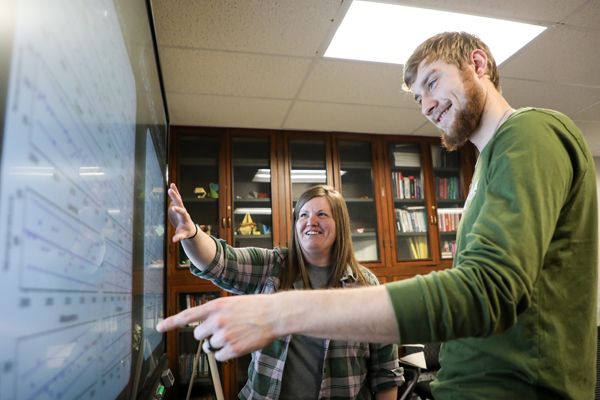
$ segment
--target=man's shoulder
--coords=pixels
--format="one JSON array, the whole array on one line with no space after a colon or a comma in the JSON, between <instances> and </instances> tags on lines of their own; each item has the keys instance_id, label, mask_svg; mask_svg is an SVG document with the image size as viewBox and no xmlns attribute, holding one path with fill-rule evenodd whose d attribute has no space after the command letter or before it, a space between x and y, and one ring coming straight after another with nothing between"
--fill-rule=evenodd
<instances>
[{"instance_id":1,"label":"man's shoulder","mask_svg":"<svg viewBox=\"0 0 600 400\"><path fill-rule=\"evenodd\" d=\"M531 124L558 124L558 126L563 127L569 130L574 130L579 131L574 122L567 116L559 111L548 109L532 107L525 107L517 110L511 116L509 120L514 124L508 124L509 126L514 125L518 126L524 124L528 125Z\"/></svg>"}]
</instances>

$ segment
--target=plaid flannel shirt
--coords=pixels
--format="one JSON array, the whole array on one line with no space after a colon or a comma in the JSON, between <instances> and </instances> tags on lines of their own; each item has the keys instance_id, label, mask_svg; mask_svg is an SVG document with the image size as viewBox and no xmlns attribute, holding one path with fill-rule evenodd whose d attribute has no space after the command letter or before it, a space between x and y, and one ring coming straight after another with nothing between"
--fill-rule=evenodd
<instances>
[{"instance_id":1,"label":"plaid flannel shirt","mask_svg":"<svg viewBox=\"0 0 600 400\"><path fill-rule=\"evenodd\" d=\"M326 340L322 382L318 399L373 399L373 393L399 386L404 382L403 369L399 366L397 346L369 343ZM217 253L212 263L202 272L191 263L190 268L194 275L210 280L222 289L237 294L266 294L278 292L279 282L280 269L284 268L288 249L276 247L272 250L256 248L232 248L223 239L214 239L217 245ZM281 389L281 381L287 353L292 334L278 339L266 347L253 353L248 372L248 381L238 396L242 399L263 400L278 400ZM356 287L360 285L348 268L341 281L343 287ZM364 267L362 271L370 285L379 285L378 279ZM303 281L294 283L294 288L299 289L303 288Z\"/></svg>"}]
</instances>

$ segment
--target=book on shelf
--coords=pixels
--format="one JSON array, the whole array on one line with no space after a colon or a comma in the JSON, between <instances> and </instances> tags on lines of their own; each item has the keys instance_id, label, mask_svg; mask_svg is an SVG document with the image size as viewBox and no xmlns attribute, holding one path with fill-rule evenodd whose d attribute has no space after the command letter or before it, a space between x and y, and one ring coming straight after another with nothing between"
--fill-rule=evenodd
<instances>
[{"instance_id":1,"label":"book on shelf","mask_svg":"<svg viewBox=\"0 0 600 400\"><path fill-rule=\"evenodd\" d=\"M398 208L394 209L396 219L396 223L397 231L406 233L417 232L427 232L427 227L425 217L425 210L421 207L415 207L412 210L411 207L407 207L407 209L402 209Z\"/></svg>"},{"instance_id":2,"label":"book on shelf","mask_svg":"<svg viewBox=\"0 0 600 400\"><path fill-rule=\"evenodd\" d=\"M441 232L453 232L457 231L460 221L462 216L463 208L450 208L448 209L438 209L438 227Z\"/></svg>"},{"instance_id":3,"label":"book on shelf","mask_svg":"<svg viewBox=\"0 0 600 400\"><path fill-rule=\"evenodd\" d=\"M179 358L179 369L182 381L188 381L192 379L207 377L209 376L210 372L207 356L202 350L198 355L198 359L196 360L196 354L190 353L185 354L181 354ZM194 373L194 362L196 362L196 368Z\"/></svg>"},{"instance_id":4,"label":"book on shelf","mask_svg":"<svg viewBox=\"0 0 600 400\"><path fill-rule=\"evenodd\" d=\"M431 146L433 168L458 168L460 164L458 153L452 152L452 153L447 151L440 146Z\"/></svg>"},{"instance_id":5,"label":"book on shelf","mask_svg":"<svg viewBox=\"0 0 600 400\"><path fill-rule=\"evenodd\" d=\"M416 152L409 152L393 151L394 162L394 166L403 167L421 167L420 154Z\"/></svg>"},{"instance_id":6,"label":"book on shelf","mask_svg":"<svg viewBox=\"0 0 600 400\"><path fill-rule=\"evenodd\" d=\"M428 247L427 238L423 236L419 236L415 237L409 237L409 241L411 249L411 255L412 259L425 259L429 258L428 251Z\"/></svg>"},{"instance_id":7,"label":"book on shelf","mask_svg":"<svg viewBox=\"0 0 600 400\"><path fill-rule=\"evenodd\" d=\"M187 309L201 305L216 298L219 296L212 293L189 293L185 295L185 304ZM189 327L193 327L199 325L199 322L196 322L188 324Z\"/></svg>"},{"instance_id":8,"label":"book on shelf","mask_svg":"<svg viewBox=\"0 0 600 400\"><path fill-rule=\"evenodd\" d=\"M442 248L442 255L441 253L442 258L454 258L456 253L456 242L454 241L444 241Z\"/></svg>"},{"instance_id":9,"label":"book on shelf","mask_svg":"<svg viewBox=\"0 0 600 400\"><path fill-rule=\"evenodd\" d=\"M395 199L423 199L424 193L421 177L409 176L404 176L401 171L394 171L392 174L392 180L394 195Z\"/></svg>"},{"instance_id":10,"label":"book on shelf","mask_svg":"<svg viewBox=\"0 0 600 400\"><path fill-rule=\"evenodd\" d=\"M455 199L457 200L462 198L462 194L460 188L460 182L458 177L452 177L446 178L436 177L435 181L436 191L436 197L439 199Z\"/></svg>"}]
</instances>

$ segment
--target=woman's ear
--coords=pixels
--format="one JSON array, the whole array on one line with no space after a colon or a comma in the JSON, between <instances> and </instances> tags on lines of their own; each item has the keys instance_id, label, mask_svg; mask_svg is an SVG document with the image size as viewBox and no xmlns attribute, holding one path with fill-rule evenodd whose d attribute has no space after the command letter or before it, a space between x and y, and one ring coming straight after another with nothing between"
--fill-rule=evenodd
<instances>
[{"instance_id":1,"label":"woman's ear","mask_svg":"<svg viewBox=\"0 0 600 400\"><path fill-rule=\"evenodd\" d=\"M473 65L475 69L475 73L481 78L487 74L487 63L488 59L486 53L480 49L476 49L471 53L470 60Z\"/></svg>"}]
</instances>

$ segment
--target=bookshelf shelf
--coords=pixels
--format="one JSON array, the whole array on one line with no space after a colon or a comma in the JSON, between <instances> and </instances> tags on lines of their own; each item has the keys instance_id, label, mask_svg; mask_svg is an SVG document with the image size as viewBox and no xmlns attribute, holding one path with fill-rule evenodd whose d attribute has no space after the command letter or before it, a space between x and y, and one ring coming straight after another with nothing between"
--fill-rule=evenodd
<instances>
[{"instance_id":1,"label":"bookshelf shelf","mask_svg":"<svg viewBox=\"0 0 600 400\"><path fill-rule=\"evenodd\" d=\"M396 236L399 237L405 237L420 236L426 237L428 234L427 232L396 232Z\"/></svg>"}]
</instances>

